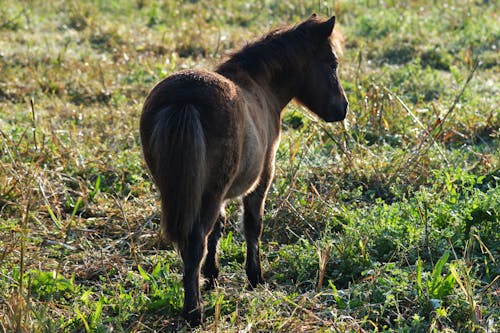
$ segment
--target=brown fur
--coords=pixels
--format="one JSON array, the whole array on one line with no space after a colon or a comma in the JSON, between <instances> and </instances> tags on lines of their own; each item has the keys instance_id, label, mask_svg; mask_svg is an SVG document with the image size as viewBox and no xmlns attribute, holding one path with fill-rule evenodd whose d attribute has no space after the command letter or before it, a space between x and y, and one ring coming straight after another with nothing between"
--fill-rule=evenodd
<instances>
[{"instance_id":1,"label":"brown fur","mask_svg":"<svg viewBox=\"0 0 500 333\"><path fill-rule=\"evenodd\" d=\"M321 20L314 16L296 26L273 31L258 41L248 45L234 54L213 72L199 70L183 71L166 78L155 86L146 99L141 119L141 138L146 162L160 191L162 206L161 225L167 236L178 245L184 264L184 286L185 294L184 315L190 324L197 325L202 317L199 282L201 263L206 256L203 272L213 286L219 272L216 251L224 217L220 212L226 199L243 196L244 212L244 232L247 242L246 272L252 287L263 282L260 264L259 241L262 230L262 219L265 198L273 176L275 154L279 142L281 114L284 107L294 98L326 121L338 121L344 119L348 104L337 76L337 59L332 49L331 36L335 19Z\"/></svg>"}]
</instances>

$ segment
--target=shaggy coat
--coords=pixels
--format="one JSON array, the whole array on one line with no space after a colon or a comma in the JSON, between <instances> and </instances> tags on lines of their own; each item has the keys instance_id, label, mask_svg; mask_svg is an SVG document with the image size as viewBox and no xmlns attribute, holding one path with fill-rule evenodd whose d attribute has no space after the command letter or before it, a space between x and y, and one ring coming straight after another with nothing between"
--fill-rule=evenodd
<instances>
[{"instance_id":1,"label":"shaggy coat","mask_svg":"<svg viewBox=\"0 0 500 333\"><path fill-rule=\"evenodd\" d=\"M179 72L158 83L147 96L141 117L140 128L144 156L161 196L161 226L168 238L178 245L184 264L184 316L191 325L198 325L202 319L202 307L199 282L201 265L204 259L203 273L210 286L214 285L219 272L216 249L224 219L224 201L242 196L244 208L244 234L247 241L246 273L252 287L263 282L260 261L259 247L265 198L273 177L275 154L279 142L282 110L294 98L327 122L340 121L346 117L348 102L337 76L337 58L332 48L332 35L335 19L321 20L314 15L297 26L273 31L235 53L214 71L192 70Z\"/></svg>"}]
</instances>

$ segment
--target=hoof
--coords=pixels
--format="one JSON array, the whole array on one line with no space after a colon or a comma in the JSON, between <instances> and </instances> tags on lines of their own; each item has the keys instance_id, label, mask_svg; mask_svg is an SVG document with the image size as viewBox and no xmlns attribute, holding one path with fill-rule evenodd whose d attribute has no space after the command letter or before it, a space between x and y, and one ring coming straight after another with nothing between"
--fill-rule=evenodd
<instances>
[{"instance_id":1,"label":"hoof","mask_svg":"<svg viewBox=\"0 0 500 333\"><path fill-rule=\"evenodd\" d=\"M218 285L217 280L216 278L210 278L210 277L206 279L204 285L204 290L207 291L213 290Z\"/></svg>"},{"instance_id":2,"label":"hoof","mask_svg":"<svg viewBox=\"0 0 500 333\"><path fill-rule=\"evenodd\" d=\"M203 275L206 280L205 279L204 289L206 290L210 290L214 289L217 285L217 279L219 275L219 269L217 265L205 265L203 268Z\"/></svg>"},{"instance_id":3,"label":"hoof","mask_svg":"<svg viewBox=\"0 0 500 333\"><path fill-rule=\"evenodd\" d=\"M197 308L189 311L184 310L183 312L183 316L188 325L192 328L199 326L202 322L203 318L202 317L202 313L201 309Z\"/></svg>"},{"instance_id":4,"label":"hoof","mask_svg":"<svg viewBox=\"0 0 500 333\"><path fill-rule=\"evenodd\" d=\"M260 275L253 277L249 277L249 281L251 289L253 289L257 288L258 285L263 285L265 284L265 280L263 279L262 275Z\"/></svg>"}]
</instances>

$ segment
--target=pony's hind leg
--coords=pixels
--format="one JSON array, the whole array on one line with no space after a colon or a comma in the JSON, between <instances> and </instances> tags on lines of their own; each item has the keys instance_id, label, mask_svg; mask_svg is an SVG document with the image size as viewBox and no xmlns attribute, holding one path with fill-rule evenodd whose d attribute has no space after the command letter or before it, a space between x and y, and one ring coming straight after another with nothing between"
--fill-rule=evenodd
<instances>
[{"instance_id":1,"label":"pony's hind leg","mask_svg":"<svg viewBox=\"0 0 500 333\"><path fill-rule=\"evenodd\" d=\"M203 233L203 228L196 228L190 232L188 240L180 249L181 254L184 265L183 285L184 287L184 301L183 316L188 323L193 327L199 325L202 320L202 315L203 307L201 299L201 295L199 286L200 272L200 265L206 250L206 237Z\"/></svg>"},{"instance_id":2,"label":"pony's hind leg","mask_svg":"<svg viewBox=\"0 0 500 333\"><path fill-rule=\"evenodd\" d=\"M207 289L214 289L219 273L219 265L218 261L217 248L219 240L222 234L222 230L226 220L225 209L224 205L222 205L219 216L216 221L213 229L209 236L207 245L208 251L205 261L202 268L203 276L208 280L206 285Z\"/></svg>"},{"instance_id":3,"label":"pony's hind leg","mask_svg":"<svg viewBox=\"0 0 500 333\"><path fill-rule=\"evenodd\" d=\"M200 324L202 320L203 308L199 283L201 266L203 259L207 252L207 235L214 224L218 214L218 207L220 207L220 201L212 200L205 200L202 204L202 208L200 214L200 218L189 235L187 242L180 247L180 250L184 265L184 274L183 278L184 294L184 302L183 315L187 322L193 327Z\"/></svg>"}]
</instances>

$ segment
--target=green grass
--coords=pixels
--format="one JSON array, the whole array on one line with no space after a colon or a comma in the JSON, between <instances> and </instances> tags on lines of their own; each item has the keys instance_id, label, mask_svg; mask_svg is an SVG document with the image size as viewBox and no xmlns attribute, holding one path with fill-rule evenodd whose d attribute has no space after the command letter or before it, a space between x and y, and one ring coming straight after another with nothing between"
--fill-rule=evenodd
<instances>
[{"instance_id":1,"label":"green grass","mask_svg":"<svg viewBox=\"0 0 500 333\"><path fill-rule=\"evenodd\" d=\"M393 332L491 332L500 330L500 153L500 67L497 56L500 45L500 9L494 1L337 1L327 3L319 1L149 1L2 1L0 13L0 332L143 332L187 330L178 316L182 306L182 263L172 246L159 241L158 195L143 162L138 133L138 122L143 100L156 81L182 68L214 68L229 52L276 26L298 22L314 12L324 15L335 13L346 43L339 71L352 108L344 124L324 124L293 103L288 107L277 157L276 176L267 201L262 248L266 285L249 292L244 271L244 241L239 231L238 202L228 204L229 220L220 246L222 269L219 286L212 292L204 292L206 323L196 331L297 332Z\"/></svg>"}]
</instances>

